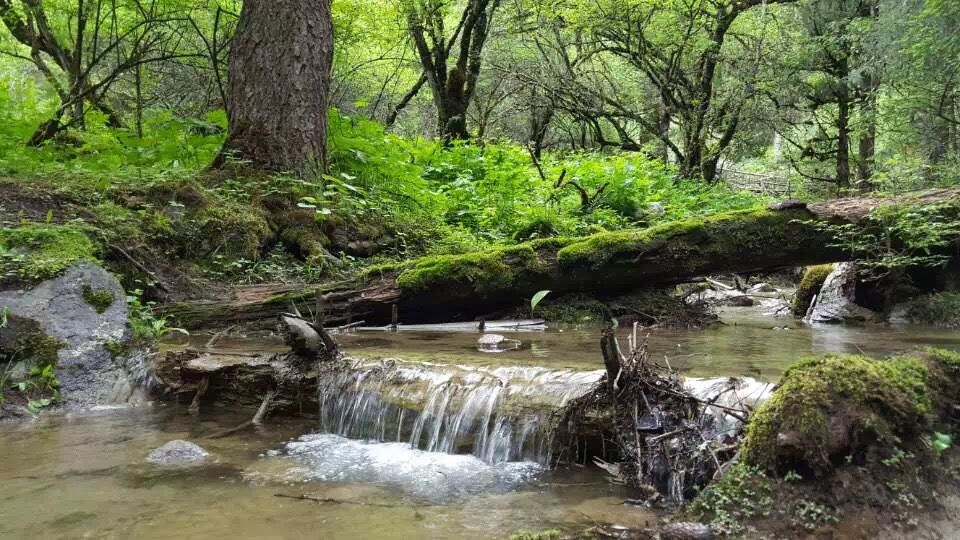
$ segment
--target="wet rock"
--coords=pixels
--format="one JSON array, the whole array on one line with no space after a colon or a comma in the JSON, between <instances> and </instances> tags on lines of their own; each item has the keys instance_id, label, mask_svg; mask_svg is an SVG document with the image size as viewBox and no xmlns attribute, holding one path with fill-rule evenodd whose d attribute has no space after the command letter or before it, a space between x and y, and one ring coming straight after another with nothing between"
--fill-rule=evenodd
<instances>
[{"instance_id":1,"label":"wet rock","mask_svg":"<svg viewBox=\"0 0 960 540\"><path fill-rule=\"evenodd\" d=\"M368 257L372 256L379 251L380 247L377 243L367 240L357 240L351 241L346 245L345 251L351 255L361 257Z\"/></svg>"},{"instance_id":2,"label":"wet rock","mask_svg":"<svg viewBox=\"0 0 960 540\"><path fill-rule=\"evenodd\" d=\"M722 304L724 305L736 307L750 307L755 305L755 301L750 296L744 295L737 295L735 296L731 296L721 301Z\"/></svg>"},{"instance_id":3,"label":"wet rock","mask_svg":"<svg viewBox=\"0 0 960 540\"><path fill-rule=\"evenodd\" d=\"M191 442L183 440L173 440L154 450L147 456L146 460L151 463L158 465L171 466L194 465L204 462L210 455L205 449Z\"/></svg>"},{"instance_id":4,"label":"wet rock","mask_svg":"<svg viewBox=\"0 0 960 540\"><path fill-rule=\"evenodd\" d=\"M14 290L0 291L0 309L7 309L10 316L33 324L45 335L60 342L55 372L60 382L62 402L69 407L88 407L106 401L118 378L127 376L121 361L116 361L109 349L129 340L127 327L128 313L125 292L116 277L106 270L90 262L79 262L56 278L45 281L28 290ZM5 341L20 339L19 331L4 337Z\"/></svg>"},{"instance_id":5,"label":"wet rock","mask_svg":"<svg viewBox=\"0 0 960 540\"><path fill-rule=\"evenodd\" d=\"M750 293L777 293L778 289L772 285L768 283L758 283L750 288Z\"/></svg>"},{"instance_id":6,"label":"wet rock","mask_svg":"<svg viewBox=\"0 0 960 540\"><path fill-rule=\"evenodd\" d=\"M652 202L647 204L646 209L645 208L647 214L659 217L665 216L665 208L662 203L658 202Z\"/></svg>"},{"instance_id":7,"label":"wet rock","mask_svg":"<svg viewBox=\"0 0 960 540\"><path fill-rule=\"evenodd\" d=\"M810 324L878 321L882 318L876 313L855 303L855 299L858 282L858 271L853 263L838 263L826 279L818 294L814 298L804 320Z\"/></svg>"},{"instance_id":8,"label":"wet rock","mask_svg":"<svg viewBox=\"0 0 960 540\"><path fill-rule=\"evenodd\" d=\"M509 339L502 335L496 334L483 334L477 341L477 347L480 352L502 352L519 349L521 345L520 340Z\"/></svg>"},{"instance_id":9,"label":"wet rock","mask_svg":"<svg viewBox=\"0 0 960 540\"><path fill-rule=\"evenodd\" d=\"M701 523L691 522L677 522L664 525L658 529L660 540L710 540L714 538L713 533L709 526Z\"/></svg>"}]
</instances>

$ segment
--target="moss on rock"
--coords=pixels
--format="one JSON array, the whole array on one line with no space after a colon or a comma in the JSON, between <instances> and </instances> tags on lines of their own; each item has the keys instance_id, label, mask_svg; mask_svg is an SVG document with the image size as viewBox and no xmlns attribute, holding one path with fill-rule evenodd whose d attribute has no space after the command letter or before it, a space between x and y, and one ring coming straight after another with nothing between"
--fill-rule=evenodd
<instances>
[{"instance_id":1,"label":"moss on rock","mask_svg":"<svg viewBox=\"0 0 960 540\"><path fill-rule=\"evenodd\" d=\"M819 292L823 284L834 268L834 264L826 264L807 267L804 271L803 277L797 287L792 308L794 314L798 316L805 315L811 304L814 298Z\"/></svg>"},{"instance_id":2,"label":"moss on rock","mask_svg":"<svg viewBox=\"0 0 960 540\"><path fill-rule=\"evenodd\" d=\"M742 459L746 464L774 470L796 467L812 470L816 474L826 473L838 461L863 452L873 443L893 445L902 438L915 435L930 428L936 398L931 391L935 383L929 364L918 357L900 357L881 361L854 355L828 355L803 360L788 369L774 394L762 404L751 418L742 448Z\"/></svg>"},{"instance_id":3,"label":"moss on rock","mask_svg":"<svg viewBox=\"0 0 960 540\"><path fill-rule=\"evenodd\" d=\"M102 314L113 304L115 300L113 296L109 291L103 290L94 290L90 285L84 285L82 289L82 294L84 301L92 307L98 314Z\"/></svg>"},{"instance_id":4,"label":"moss on rock","mask_svg":"<svg viewBox=\"0 0 960 540\"><path fill-rule=\"evenodd\" d=\"M64 225L50 224L25 224L15 228L0 229L0 284L14 282L31 283L56 277L77 262L83 260L97 262L98 248L86 233L87 229L79 225L69 224Z\"/></svg>"}]
</instances>

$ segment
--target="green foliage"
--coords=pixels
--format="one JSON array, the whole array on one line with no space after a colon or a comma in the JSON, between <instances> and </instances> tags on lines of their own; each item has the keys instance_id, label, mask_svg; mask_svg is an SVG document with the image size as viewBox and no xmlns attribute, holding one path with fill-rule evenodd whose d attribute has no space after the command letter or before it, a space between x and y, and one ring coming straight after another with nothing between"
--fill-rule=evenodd
<instances>
[{"instance_id":1,"label":"green foliage","mask_svg":"<svg viewBox=\"0 0 960 540\"><path fill-rule=\"evenodd\" d=\"M531 313L535 311L540 302L552 291L548 290L541 290L534 294L530 301Z\"/></svg>"},{"instance_id":2,"label":"green foliage","mask_svg":"<svg viewBox=\"0 0 960 540\"><path fill-rule=\"evenodd\" d=\"M960 328L960 292L940 292L923 296L910 301L907 306L905 317L911 322L949 328Z\"/></svg>"},{"instance_id":3,"label":"green foliage","mask_svg":"<svg viewBox=\"0 0 960 540\"><path fill-rule=\"evenodd\" d=\"M953 439L951 435L935 431L932 438L932 448L936 454L940 455L941 454L952 446Z\"/></svg>"},{"instance_id":4,"label":"green foliage","mask_svg":"<svg viewBox=\"0 0 960 540\"><path fill-rule=\"evenodd\" d=\"M87 233L88 229L80 225L72 224L61 225L24 223L14 228L0 229L0 282L33 282L55 277L80 260L96 261L97 248Z\"/></svg>"},{"instance_id":5,"label":"green foliage","mask_svg":"<svg viewBox=\"0 0 960 540\"><path fill-rule=\"evenodd\" d=\"M32 322L27 322L18 329L19 336L7 360L7 364L0 373L0 404L7 399L6 393L11 390L19 393L27 403L27 408L34 413L57 402L60 397L59 389L60 385L54 370L58 360L58 351L64 346L63 342L47 335ZM26 374L14 379L14 366L19 363L26 367Z\"/></svg>"},{"instance_id":6,"label":"green foliage","mask_svg":"<svg viewBox=\"0 0 960 540\"><path fill-rule=\"evenodd\" d=\"M890 205L882 206L872 211L862 223L833 224L826 222L810 222L817 228L831 235L834 239L831 245L848 251L858 261L858 267L863 275L872 279L878 279L897 269L915 266L938 267L948 262L951 256L944 252L960 240L960 205L954 201L937 204L908 204L904 206Z\"/></svg>"},{"instance_id":7,"label":"green foliage","mask_svg":"<svg viewBox=\"0 0 960 540\"><path fill-rule=\"evenodd\" d=\"M143 303L140 298L141 291L133 291L133 294L126 296L129 308L129 324L135 339L148 340L154 340L162 338L172 331L190 335L187 331L180 328L170 327L169 322L169 317L156 315L153 302Z\"/></svg>"},{"instance_id":8,"label":"green foliage","mask_svg":"<svg viewBox=\"0 0 960 540\"><path fill-rule=\"evenodd\" d=\"M691 504L689 511L694 518L707 522L715 533L722 535L737 535L744 532L746 522L753 518L769 516L773 509L774 484L761 469L745 465L741 462L730 467L719 481L710 484Z\"/></svg>"}]
</instances>

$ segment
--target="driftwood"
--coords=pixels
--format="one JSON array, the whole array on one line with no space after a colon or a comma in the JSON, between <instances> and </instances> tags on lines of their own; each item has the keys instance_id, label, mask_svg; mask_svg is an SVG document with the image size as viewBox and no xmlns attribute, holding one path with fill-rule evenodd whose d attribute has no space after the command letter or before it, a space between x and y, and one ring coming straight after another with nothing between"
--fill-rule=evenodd
<instances>
[{"instance_id":1,"label":"driftwood","mask_svg":"<svg viewBox=\"0 0 960 540\"><path fill-rule=\"evenodd\" d=\"M686 389L678 375L667 366L660 366L649 357L645 339L638 339L635 326L628 354L623 354L612 330L604 331L601 338L601 350L607 374L593 392L572 401L561 411L555 443L558 456L567 456L567 461L590 461L608 472L614 481L638 489L644 494L643 503L664 499L672 503L682 502L719 474L724 464L734 456L738 433L717 433L707 409L713 406L745 423L749 411L715 403L725 390L710 399L699 399Z\"/></svg>"},{"instance_id":2,"label":"driftwood","mask_svg":"<svg viewBox=\"0 0 960 540\"><path fill-rule=\"evenodd\" d=\"M226 301L167 304L160 311L175 318L178 325L189 328L238 322L270 322L293 304L322 306L325 323L338 326L362 319L372 324L421 323L469 320L515 308L539 290L551 289L556 297L563 293L622 294L642 287L683 282L692 278L722 272L744 273L848 260L851 254L832 245L834 238L817 223L860 223L872 210L890 203L923 205L960 201L960 187L891 198L850 198L809 205L778 207L764 211L734 212L697 221L664 224L648 229L605 233L583 238L538 240L501 250L444 257L429 257L398 266L385 267L356 279L317 286L239 289Z\"/></svg>"}]
</instances>

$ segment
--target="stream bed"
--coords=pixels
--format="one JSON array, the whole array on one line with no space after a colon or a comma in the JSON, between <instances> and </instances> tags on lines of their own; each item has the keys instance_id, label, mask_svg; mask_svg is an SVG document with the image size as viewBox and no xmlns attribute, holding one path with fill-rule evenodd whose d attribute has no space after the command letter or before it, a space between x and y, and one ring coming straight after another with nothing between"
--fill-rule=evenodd
<instances>
[{"instance_id":1,"label":"stream bed","mask_svg":"<svg viewBox=\"0 0 960 540\"><path fill-rule=\"evenodd\" d=\"M630 494L611 484L592 466L548 471L523 436L499 451L483 441L503 438L473 437L469 444L457 438L474 432L463 425L508 425L499 421L491 403L507 403L510 392L536 388L555 406L563 401L565 388L584 387L587 374L600 368L598 328L586 327L530 332L498 332L523 343L519 350L493 354L476 351L476 332L357 332L338 337L348 355L374 361L389 358L447 366L452 383L422 385L427 402L424 411L461 401L453 427L425 419L387 420L404 412L366 388L350 400L331 388L332 403L317 420L271 418L264 426L222 438L206 437L249 419L249 415L210 410L191 417L184 406L165 404L46 416L34 422L0 426L0 538L397 538L505 538L518 530L581 529L598 522L641 528L656 524L655 513L621 504ZM656 330L650 336L650 353L693 377L746 376L773 382L793 360L811 353L840 352L886 355L928 344L960 350L960 332L912 327L807 327L790 320L758 316L755 311L730 309L722 315L726 324L702 331ZM177 438L197 442L212 454L204 464L186 468L154 466L144 460L149 451ZM277 341L224 339L216 347L228 350L283 350ZM497 388L471 381L485 379L474 374L522 381ZM523 432L526 413L509 417L514 434ZM395 401L412 398L409 389ZM359 389L364 381L346 381ZM366 442L370 436L386 442Z\"/></svg>"}]
</instances>

